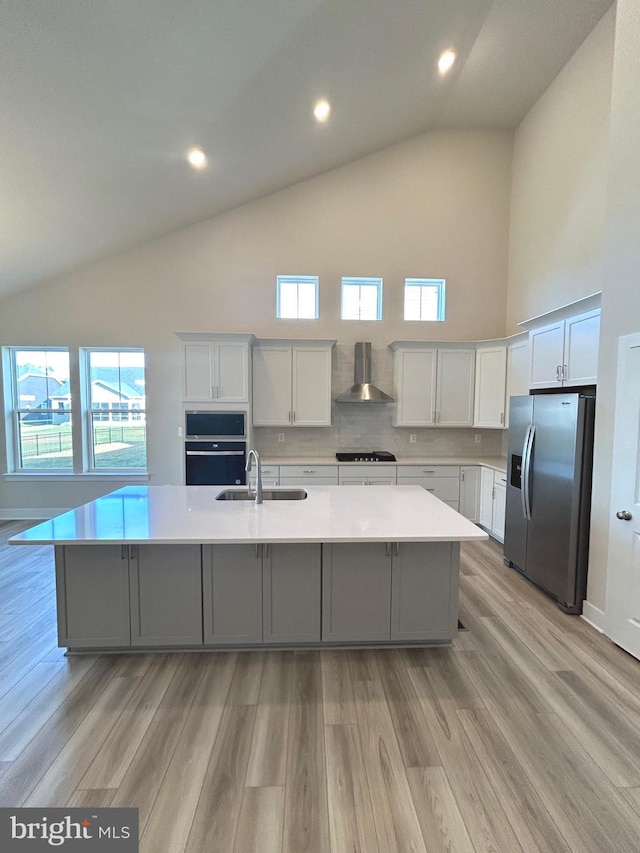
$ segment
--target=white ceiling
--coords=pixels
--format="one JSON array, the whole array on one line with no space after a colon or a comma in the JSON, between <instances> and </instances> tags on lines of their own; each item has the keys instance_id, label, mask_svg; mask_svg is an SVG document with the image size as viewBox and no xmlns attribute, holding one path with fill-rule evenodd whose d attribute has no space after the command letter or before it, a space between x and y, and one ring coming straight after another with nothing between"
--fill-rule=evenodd
<instances>
[{"instance_id":1,"label":"white ceiling","mask_svg":"<svg viewBox=\"0 0 640 853\"><path fill-rule=\"evenodd\" d=\"M0 295L29 286L191 224L431 128L515 128L607 10L613 0L149 0L0 0ZM198 173L185 165L184 152L197 144L211 156L207 170ZM452 72L443 80L434 68L438 55L449 46L459 54ZM332 102L332 115L326 125L315 124L310 110L320 96Z\"/></svg>"}]
</instances>

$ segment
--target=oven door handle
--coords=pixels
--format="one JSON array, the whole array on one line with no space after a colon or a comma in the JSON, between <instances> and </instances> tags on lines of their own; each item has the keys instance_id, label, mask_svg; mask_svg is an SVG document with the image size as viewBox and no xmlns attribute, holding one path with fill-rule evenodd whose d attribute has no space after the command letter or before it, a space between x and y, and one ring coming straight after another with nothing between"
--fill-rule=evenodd
<instances>
[{"instance_id":1,"label":"oven door handle","mask_svg":"<svg viewBox=\"0 0 640 853\"><path fill-rule=\"evenodd\" d=\"M244 456L244 451L195 451L187 450L186 453L187 456Z\"/></svg>"}]
</instances>

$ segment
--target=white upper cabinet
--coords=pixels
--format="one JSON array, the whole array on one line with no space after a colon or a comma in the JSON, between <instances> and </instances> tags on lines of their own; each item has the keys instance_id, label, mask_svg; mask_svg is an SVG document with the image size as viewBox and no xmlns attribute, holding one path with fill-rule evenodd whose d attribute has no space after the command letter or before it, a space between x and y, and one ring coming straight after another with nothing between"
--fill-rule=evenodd
<instances>
[{"instance_id":1,"label":"white upper cabinet","mask_svg":"<svg viewBox=\"0 0 640 853\"><path fill-rule=\"evenodd\" d=\"M436 382L437 350L433 348L415 349L397 349L394 354L394 384L396 399L393 422L397 426L422 426L435 424L436 400Z\"/></svg>"},{"instance_id":2,"label":"white upper cabinet","mask_svg":"<svg viewBox=\"0 0 640 853\"><path fill-rule=\"evenodd\" d=\"M563 385L568 386L575 386L593 384L597 382L600 324L600 310L598 309L565 320L565 358L563 362L564 370Z\"/></svg>"},{"instance_id":3,"label":"white upper cabinet","mask_svg":"<svg viewBox=\"0 0 640 853\"><path fill-rule=\"evenodd\" d=\"M597 370L599 346L600 314L599 306L583 312L569 313L565 307L558 317L556 311L545 317L554 321L543 324L528 320L530 347L530 389L565 387L591 385L597 383Z\"/></svg>"},{"instance_id":4,"label":"white upper cabinet","mask_svg":"<svg viewBox=\"0 0 640 853\"><path fill-rule=\"evenodd\" d=\"M201 339L185 333L179 335L183 341L183 400L188 401L204 401L226 403L240 403L249 401L249 380L250 346L248 338L241 340L234 340L227 336L203 335Z\"/></svg>"},{"instance_id":5,"label":"white upper cabinet","mask_svg":"<svg viewBox=\"0 0 640 853\"><path fill-rule=\"evenodd\" d=\"M476 355L474 419L474 427L503 429L505 425L506 372L507 368L507 346L496 346L494 347L478 347Z\"/></svg>"},{"instance_id":6,"label":"white upper cabinet","mask_svg":"<svg viewBox=\"0 0 640 853\"><path fill-rule=\"evenodd\" d=\"M333 342L261 343L253 350L253 424L258 426L331 426L331 370Z\"/></svg>"},{"instance_id":7,"label":"white upper cabinet","mask_svg":"<svg viewBox=\"0 0 640 853\"><path fill-rule=\"evenodd\" d=\"M436 386L436 426L451 427L473 426L475 349L438 349L437 379Z\"/></svg>"},{"instance_id":8,"label":"white upper cabinet","mask_svg":"<svg viewBox=\"0 0 640 853\"><path fill-rule=\"evenodd\" d=\"M459 427L473 425L473 402L475 349L470 349L411 346L394 343L394 381L396 400L393 421L395 426L426 426Z\"/></svg>"}]
</instances>

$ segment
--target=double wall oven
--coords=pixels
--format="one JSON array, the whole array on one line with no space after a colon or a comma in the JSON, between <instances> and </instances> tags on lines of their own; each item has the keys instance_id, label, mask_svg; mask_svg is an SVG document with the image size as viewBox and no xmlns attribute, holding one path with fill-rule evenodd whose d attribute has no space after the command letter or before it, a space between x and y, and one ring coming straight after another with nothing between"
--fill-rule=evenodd
<instances>
[{"instance_id":1,"label":"double wall oven","mask_svg":"<svg viewBox=\"0 0 640 853\"><path fill-rule=\"evenodd\" d=\"M185 416L185 485L246 485L246 476L245 469L247 448L246 435L246 412L186 411Z\"/></svg>"}]
</instances>

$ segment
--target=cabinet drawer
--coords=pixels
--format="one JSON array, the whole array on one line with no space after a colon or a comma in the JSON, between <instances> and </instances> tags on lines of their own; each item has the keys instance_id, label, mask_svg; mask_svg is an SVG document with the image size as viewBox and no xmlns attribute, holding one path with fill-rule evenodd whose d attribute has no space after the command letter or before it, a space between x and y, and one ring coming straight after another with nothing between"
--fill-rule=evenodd
<instances>
[{"instance_id":1,"label":"cabinet drawer","mask_svg":"<svg viewBox=\"0 0 640 853\"><path fill-rule=\"evenodd\" d=\"M324 479L331 478L337 485L338 479L338 465L280 465L280 478L294 478L308 482L314 481L320 478Z\"/></svg>"},{"instance_id":2,"label":"cabinet drawer","mask_svg":"<svg viewBox=\"0 0 640 853\"><path fill-rule=\"evenodd\" d=\"M374 462L369 464L347 464L338 466L340 480L346 479L363 481L385 479L383 480L392 479L395 483L396 475L396 465Z\"/></svg>"},{"instance_id":3,"label":"cabinet drawer","mask_svg":"<svg viewBox=\"0 0 640 853\"><path fill-rule=\"evenodd\" d=\"M311 478L307 476L300 477L281 477L279 483L282 486L306 486L310 485L317 486L321 486L338 485L338 481L337 477L315 477Z\"/></svg>"},{"instance_id":4,"label":"cabinet drawer","mask_svg":"<svg viewBox=\"0 0 640 853\"><path fill-rule=\"evenodd\" d=\"M459 498L459 477L411 477L398 476L398 485L420 485L426 490L432 493L441 500L447 502L458 502Z\"/></svg>"},{"instance_id":5,"label":"cabinet drawer","mask_svg":"<svg viewBox=\"0 0 640 853\"><path fill-rule=\"evenodd\" d=\"M265 478L269 478L277 480L279 477L279 466L267 466L261 465L261 471L263 482Z\"/></svg>"},{"instance_id":6,"label":"cabinet drawer","mask_svg":"<svg viewBox=\"0 0 640 853\"><path fill-rule=\"evenodd\" d=\"M434 465L424 464L422 465L406 465L398 466L398 477L423 477L427 476L434 477L459 477L459 466L455 465Z\"/></svg>"},{"instance_id":7,"label":"cabinet drawer","mask_svg":"<svg viewBox=\"0 0 640 853\"><path fill-rule=\"evenodd\" d=\"M505 472L494 469L494 485L501 485L506 487L507 481L507 477Z\"/></svg>"}]
</instances>

